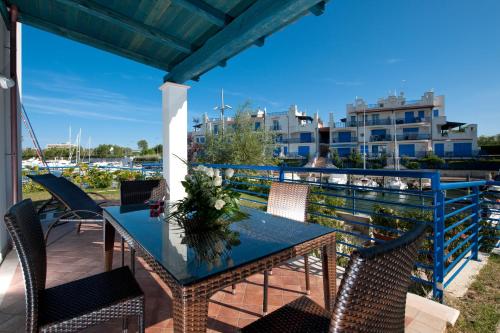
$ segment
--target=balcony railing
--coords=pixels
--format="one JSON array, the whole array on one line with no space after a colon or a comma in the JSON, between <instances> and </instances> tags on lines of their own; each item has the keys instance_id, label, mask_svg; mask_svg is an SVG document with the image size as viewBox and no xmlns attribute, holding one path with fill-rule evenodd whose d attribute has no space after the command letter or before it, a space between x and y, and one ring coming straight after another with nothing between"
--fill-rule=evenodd
<instances>
[{"instance_id":1,"label":"balcony railing","mask_svg":"<svg viewBox=\"0 0 500 333\"><path fill-rule=\"evenodd\" d=\"M342 128L355 127L357 126L357 122L355 121L348 121L346 122L335 122L334 124L334 128Z\"/></svg>"},{"instance_id":2,"label":"balcony railing","mask_svg":"<svg viewBox=\"0 0 500 333\"><path fill-rule=\"evenodd\" d=\"M426 133L406 133L402 134L398 134L397 136L397 140L401 141L410 140L429 140L431 139L431 135Z\"/></svg>"},{"instance_id":3,"label":"balcony railing","mask_svg":"<svg viewBox=\"0 0 500 333\"><path fill-rule=\"evenodd\" d=\"M276 140L276 142L281 143L314 143L315 141L315 137L311 136L313 137L307 138L283 138L279 140Z\"/></svg>"},{"instance_id":4,"label":"balcony railing","mask_svg":"<svg viewBox=\"0 0 500 333\"><path fill-rule=\"evenodd\" d=\"M392 136L388 134L384 135L371 135L370 138L370 142L388 141L390 141L392 140Z\"/></svg>"},{"instance_id":5,"label":"balcony railing","mask_svg":"<svg viewBox=\"0 0 500 333\"><path fill-rule=\"evenodd\" d=\"M331 142L334 143L347 143L358 142L357 137L346 138L332 137Z\"/></svg>"},{"instance_id":6,"label":"balcony railing","mask_svg":"<svg viewBox=\"0 0 500 333\"><path fill-rule=\"evenodd\" d=\"M364 123L363 120L361 120L359 122L359 126L364 126L366 123L366 126L386 125L390 125L393 123L391 118L386 118L384 119L367 119Z\"/></svg>"},{"instance_id":7,"label":"balcony railing","mask_svg":"<svg viewBox=\"0 0 500 333\"><path fill-rule=\"evenodd\" d=\"M312 186L307 218L309 222L322 224L336 229L338 233L337 242L338 265L342 265L342 258L350 256L353 250L363 248L372 244L384 243L388 239L397 238L416 223L427 223L430 227L426 242L419 250L419 258L412 277L413 281L432 289L433 297L442 301L444 290L470 261L478 259L478 252L481 247L498 247L499 236L498 217L492 217L500 211L495 200L496 193L489 190L481 192L481 188L497 183L481 181L441 184L439 172L312 168L236 165L207 165L216 168L231 168L236 170L233 178L224 180L233 190L242 194L241 201L260 208L265 209L271 181L305 183ZM387 180L398 176L404 182L414 184L407 190L394 190L383 187ZM367 177L379 184L375 187L360 186L357 181L362 177ZM429 190L419 190L421 184L429 184ZM367 219L360 219L361 213Z\"/></svg>"},{"instance_id":8,"label":"balcony railing","mask_svg":"<svg viewBox=\"0 0 500 333\"><path fill-rule=\"evenodd\" d=\"M430 122L431 120L431 118L427 117L411 117L407 118L400 118L396 119L396 124L404 124L417 123Z\"/></svg>"},{"instance_id":9,"label":"balcony railing","mask_svg":"<svg viewBox=\"0 0 500 333\"><path fill-rule=\"evenodd\" d=\"M269 125L269 130L274 131L280 131L282 130L282 126L281 125L275 126L276 125L271 125L270 127Z\"/></svg>"}]
</instances>

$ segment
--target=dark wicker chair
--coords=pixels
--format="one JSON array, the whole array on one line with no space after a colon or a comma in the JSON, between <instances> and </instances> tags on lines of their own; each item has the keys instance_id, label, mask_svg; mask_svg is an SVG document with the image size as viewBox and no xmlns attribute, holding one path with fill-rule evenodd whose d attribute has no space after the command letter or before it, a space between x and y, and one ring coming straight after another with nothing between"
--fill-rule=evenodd
<instances>
[{"instance_id":1,"label":"dark wicker chair","mask_svg":"<svg viewBox=\"0 0 500 333\"><path fill-rule=\"evenodd\" d=\"M159 179L157 180L146 180L124 181L121 182L120 190L121 200L121 205L138 204L143 203L148 200L169 200L169 194L168 187L166 183L165 179Z\"/></svg>"},{"instance_id":2,"label":"dark wicker chair","mask_svg":"<svg viewBox=\"0 0 500 333\"><path fill-rule=\"evenodd\" d=\"M102 206L107 201L98 202L94 201L88 194L72 182L63 177L58 177L51 174L45 174L43 175L28 175L28 177L39 184L51 194L52 198L43 205L37 212L39 214L47 207L49 203L56 201L62 204L65 208L63 214L50 224L46 232L45 237L46 242L52 229L63 223L74 222L78 222L77 231L79 233L82 222L89 223L102 223Z\"/></svg>"},{"instance_id":3,"label":"dark wicker chair","mask_svg":"<svg viewBox=\"0 0 500 333\"><path fill-rule=\"evenodd\" d=\"M149 200L169 200L169 190L165 179L163 179L146 180L122 181L120 187L120 201L121 205L125 205L142 204ZM125 257L124 258L125 250L125 243L123 238L121 238L121 260L122 266L124 265ZM133 273L135 270L135 253L133 249L131 249L131 266Z\"/></svg>"},{"instance_id":4,"label":"dark wicker chair","mask_svg":"<svg viewBox=\"0 0 500 333\"><path fill-rule=\"evenodd\" d=\"M406 296L411 280L411 273L417 257L417 252L424 237L427 225L422 223L396 240L377 246L353 252L339 289L332 315L306 296L300 298L243 328L242 333L271 332L301 333L312 332L316 333L357 332L404 332L404 327Z\"/></svg>"},{"instance_id":5,"label":"dark wicker chair","mask_svg":"<svg viewBox=\"0 0 500 333\"><path fill-rule=\"evenodd\" d=\"M309 192L309 185L285 182L272 182L268 198L267 211L270 214L287 218L301 222L305 222L306 216L307 203ZM269 275L272 271L264 271L264 286L263 309L264 316L268 311L268 287ZM309 265L308 255L304 255L304 262L306 289L307 294L310 294Z\"/></svg>"},{"instance_id":6,"label":"dark wicker chair","mask_svg":"<svg viewBox=\"0 0 500 333\"><path fill-rule=\"evenodd\" d=\"M78 280L51 288L46 288L47 265L46 260L46 249L41 225L31 200L27 199L11 207L4 219L14 245L19 257L25 282L26 296L26 332L74 332L118 318L125 318L129 316L137 316L139 332L144 332L144 295L140 287L132 275L128 267L124 267Z\"/></svg>"}]
</instances>

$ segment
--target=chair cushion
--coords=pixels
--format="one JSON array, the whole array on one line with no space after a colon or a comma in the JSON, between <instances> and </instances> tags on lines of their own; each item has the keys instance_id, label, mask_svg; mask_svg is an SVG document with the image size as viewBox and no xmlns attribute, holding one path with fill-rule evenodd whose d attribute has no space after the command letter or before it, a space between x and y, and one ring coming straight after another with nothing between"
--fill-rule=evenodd
<instances>
[{"instance_id":1,"label":"chair cushion","mask_svg":"<svg viewBox=\"0 0 500 333\"><path fill-rule=\"evenodd\" d=\"M39 322L40 326L45 326L75 318L128 300L143 296L143 293L128 267L122 267L111 271L102 273L51 288L46 289L43 293L41 298Z\"/></svg>"},{"instance_id":2,"label":"chair cushion","mask_svg":"<svg viewBox=\"0 0 500 333\"><path fill-rule=\"evenodd\" d=\"M330 322L330 316L328 312L316 303L305 296L303 296L292 302L287 304L266 316L261 318L242 329L242 333L260 333L264 332L269 333L275 332L284 333L328 333Z\"/></svg>"}]
</instances>

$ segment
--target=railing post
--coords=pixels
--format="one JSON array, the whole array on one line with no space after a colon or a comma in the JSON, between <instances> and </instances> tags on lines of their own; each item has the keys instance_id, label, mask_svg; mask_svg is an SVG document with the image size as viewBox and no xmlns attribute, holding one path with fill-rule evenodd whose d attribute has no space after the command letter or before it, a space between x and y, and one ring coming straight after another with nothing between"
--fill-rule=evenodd
<instances>
[{"instance_id":1,"label":"railing post","mask_svg":"<svg viewBox=\"0 0 500 333\"><path fill-rule=\"evenodd\" d=\"M443 303L444 279L445 264L444 261L444 235L445 197L444 192L440 190L434 192L434 205L433 218L434 222L433 227L434 231L433 248L434 252L433 259L433 297Z\"/></svg>"},{"instance_id":2,"label":"railing post","mask_svg":"<svg viewBox=\"0 0 500 333\"><path fill-rule=\"evenodd\" d=\"M284 178L285 174L284 170L284 166L283 163L280 167L279 174L279 182L284 182L285 176Z\"/></svg>"},{"instance_id":3,"label":"railing post","mask_svg":"<svg viewBox=\"0 0 500 333\"><path fill-rule=\"evenodd\" d=\"M480 213L481 213L480 208L480 196L479 189L478 185L473 187L473 191L474 197L473 195L474 211L475 215L472 220L474 226L472 230L474 235L473 240L473 244L471 252L471 259L476 260L478 260L479 246L479 235Z\"/></svg>"}]
</instances>

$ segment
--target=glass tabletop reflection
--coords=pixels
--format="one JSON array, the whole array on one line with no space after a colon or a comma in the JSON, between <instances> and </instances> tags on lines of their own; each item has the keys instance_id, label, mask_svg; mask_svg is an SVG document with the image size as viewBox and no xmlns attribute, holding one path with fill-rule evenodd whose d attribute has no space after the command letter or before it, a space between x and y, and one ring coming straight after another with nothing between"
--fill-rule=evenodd
<instances>
[{"instance_id":1,"label":"glass tabletop reflection","mask_svg":"<svg viewBox=\"0 0 500 333\"><path fill-rule=\"evenodd\" d=\"M182 285L186 285L198 282L209 277L252 262L329 233L334 232L334 229L312 223L303 223L271 215L259 210L242 207L242 211L248 216L239 221L231 223L227 229L197 233L187 233L175 222L168 223L164 216L150 217L149 210L146 205L129 205L127 206L113 206L104 208L109 218L126 230L133 239L138 243Z\"/></svg>"}]
</instances>

